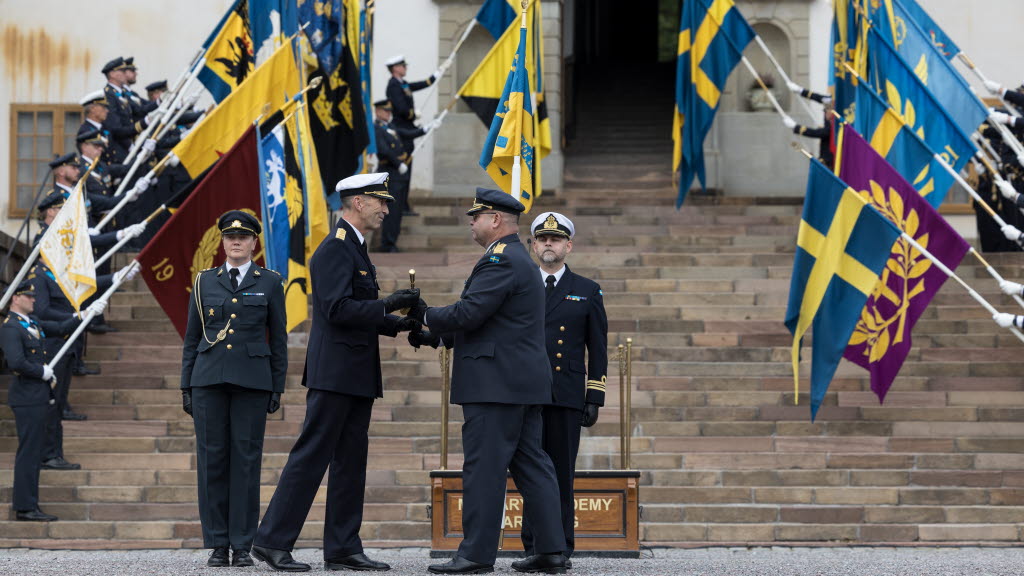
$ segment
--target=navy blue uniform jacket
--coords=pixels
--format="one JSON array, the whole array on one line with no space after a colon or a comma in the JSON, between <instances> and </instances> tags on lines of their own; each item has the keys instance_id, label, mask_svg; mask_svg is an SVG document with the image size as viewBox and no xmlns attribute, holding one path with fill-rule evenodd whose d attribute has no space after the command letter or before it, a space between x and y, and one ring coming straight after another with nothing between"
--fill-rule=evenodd
<instances>
[{"instance_id":1,"label":"navy blue uniform jacket","mask_svg":"<svg viewBox=\"0 0 1024 576\"><path fill-rule=\"evenodd\" d=\"M43 366L56 351L46 347L43 340L44 336L58 337L72 332L78 323L75 319L68 319L63 322L51 322L29 317L39 335L33 335L23 323L21 317L13 312L9 312L0 329L0 341L8 367L12 370L14 376L10 381L8 396L8 404L13 407L47 404L51 397L51 389L49 383L43 379Z\"/></svg>"},{"instance_id":2,"label":"navy blue uniform jacket","mask_svg":"<svg viewBox=\"0 0 1024 576\"><path fill-rule=\"evenodd\" d=\"M567 267L547 302L545 310L546 346L554 381L552 405L583 410L585 402L603 406L605 393L607 365L607 318L603 302L603 293L597 283L587 278L576 274ZM537 281L542 284L538 274Z\"/></svg>"},{"instance_id":3,"label":"navy blue uniform jacket","mask_svg":"<svg viewBox=\"0 0 1024 576\"><path fill-rule=\"evenodd\" d=\"M333 233L323 240L310 259L310 275L312 286L312 323L309 336L303 382L308 388L361 397L376 398L383 396L378 335L396 336L399 317L385 314L383 301L377 300L379 288L373 266L365 249L361 247L354 230L346 220L340 218Z\"/></svg>"},{"instance_id":4,"label":"navy blue uniform jacket","mask_svg":"<svg viewBox=\"0 0 1024 576\"><path fill-rule=\"evenodd\" d=\"M475 265L458 302L449 306L428 309L424 319L430 330L446 336L446 342L454 340L454 353L451 402L456 404L477 403L492 403L538 405L549 404L552 399L552 379L550 366L546 359L544 324L545 287L538 279L537 268L515 233L501 239L491 247Z\"/></svg>"}]
</instances>

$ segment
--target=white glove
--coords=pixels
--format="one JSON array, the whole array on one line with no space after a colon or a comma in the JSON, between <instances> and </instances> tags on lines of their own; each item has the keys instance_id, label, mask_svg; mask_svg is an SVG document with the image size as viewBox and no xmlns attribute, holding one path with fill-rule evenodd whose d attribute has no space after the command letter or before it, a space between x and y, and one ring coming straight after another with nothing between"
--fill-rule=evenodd
<instances>
[{"instance_id":1,"label":"white glove","mask_svg":"<svg viewBox=\"0 0 1024 576\"><path fill-rule=\"evenodd\" d=\"M166 165L169 167L176 167L180 164L180 160L174 153L169 153L166 157Z\"/></svg>"},{"instance_id":2,"label":"white glove","mask_svg":"<svg viewBox=\"0 0 1024 576\"><path fill-rule=\"evenodd\" d=\"M797 94L801 93L803 91L803 87L796 83L792 81L787 81L787 86L790 91Z\"/></svg>"},{"instance_id":3,"label":"white glove","mask_svg":"<svg viewBox=\"0 0 1024 576\"><path fill-rule=\"evenodd\" d=\"M1015 315L1007 313L997 313L993 316L993 320L1002 328L1009 328L1014 325L1016 317Z\"/></svg>"},{"instance_id":4,"label":"white glove","mask_svg":"<svg viewBox=\"0 0 1024 576\"><path fill-rule=\"evenodd\" d=\"M1016 241L1020 238L1021 232L1019 229L1012 225L1007 224L1001 228L1002 233L1007 240Z\"/></svg>"},{"instance_id":5,"label":"white glove","mask_svg":"<svg viewBox=\"0 0 1024 576\"><path fill-rule=\"evenodd\" d=\"M435 82L444 75L444 70L440 67L433 72L432 77L431 75L432 82Z\"/></svg>"},{"instance_id":6,"label":"white glove","mask_svg":"<svg viewBox=\"0 0 1024 576\"><path fill-rule=\"evenodd\" d=\"M408 169L408 165L403 162L399 164L398 168L399 174L404 175L408 173L409 167Z\"/></svg>"},{"instance_id":7,"label":"white glove","mask_svg":"<svg viewBox=\"0 0 1024 576\"><path fill-rule=\"evenodd\" d=\"M117 273L120 278L122 283L127 282L133 279L137 275L139 271L139 267L129 264L123 268Z\"/></svg>"},{"instance_id":8,"label":"white glove","mask_svg":"<svg viewBox=\"0 0 1024 576\"><path fill-rule=\"evenodd\" d=\"M379 160L377 154L371 154L367 156L367 163L369 167L369 173L376 173L379 166Z\"/></svg>"},{"instance_id":9,"label":"white glove","mask_svg":"<svg viewBox=\"0 0 1024 576\"><path fill-rule=\"evenodd\" d=\"M164 110L158 108L146 114L145 120L147 125L152 125L159 121L164 114Z\"/></svg>"},{"instance_id":10,"label":"white glove","mask_svg":"<svg viewBox=\"0 0 1024 576\"><path fill-rule=\"evenodd\" d=\"M122 230L128 238L135 238L141 235L145 230L148 224L144 221L128 226Z\"/></svg>"},{"instance_id":11,"label":"white glove","mask_svg":"<svg viewBox=\"0 0 1024 576\"><path fill-rule=\"evenodd\" d=\"M419 118L420 120L421 115L420 111L418 109L414 109L414 119L418 120Z\"/></svg>"},{"instance_id":12,"label":"white glove","mask_svg":"<svg viewBox=\"0 0 1024 576\"><path fill-rule=\"evenodd\" d=\"M991 111L988 117L990 121L1006 125L1012 125L1012 121L1011 116L1005 113L997 111Z\"/></svg>"},{"instance_id":13,"label":"white glove","mask_svg":"<svg viewBox=\"0 0 1024 576\"><path fill-rule=\"evenodd\" d=\"M786 127L786 128L791 130L795 128L797 124L789 115L783 115L783 123Z\"/></svg>"},{"instance_id":14,"label":"white glove","mask_svg":"<svg viewBox=\"0 0 1024 576\"><path fill-rule=\"evenodd\" d=\"M999 284L1001 290L1004 294L1012 296L1017 295L1017 296L1021 295L1024 290L1024 285L1010 281L1002 280Z\"/></svg>"},{"instance_id":15,"label":"white glove","mask_svg":"<svg viewBox=\"0 0 1024 576\"><path fill-rule=\"evenodd\" d=\"M1004 180L997 180L996 184L1004 198L1009 199L1007 200L1015 201L1018 194L1012 185L1008 182Z\"/></svg>"},{"instance_id":16,"label":"white glove","mask_svg":"<svg viewBox=\"0 0 1024 576\"><path fill-rule=\"evenodd\" d=\"M147 174L137 180L133 188L138 190L139 193L146 191L152 184L152 178ZM147 143L152 142L156 142L153 140L147 140Z\"/></svg>"},{"instance_id":17,"label":"white glove","mask_svg":"<svg viewBox=\"0 0 1024 576\"><path fill-rule=\"evenodd\" d=\"M156 145L156 140L151 138L145 140L142 145L142 150L147 156L152 154L154 152Z\"/></svg>"},{"instance_id":18,"label":"white glove","mask_svg":"<svg viewBox=\"0 0 1024 576\"><path fill-rule=\"evenodd\" d=\"M993 94L997 94L1001 96L1003 94L1004 90L1003 86L996 82L991 80L985 80L984 83L985 86L988 91Z\"/></svg>"},{"instance_id":19,"label":"white glove","mask_svg":"<svg viewBox=\"0 0 1024 576\"><path fill-rule=\"evenodd\" d=\"M54 378L54 373L52 368L47 364L43 364L43 380L49 381Z\"/></svg>"},{"instance_id":20,"label":"white glove","mask_svg":"<svg viewBox=\"0 0 1024 576\"><path fill-rule=\"evenodd\" d=\"M86 311L87 313L91 312L93 315L93 317L101 315L107 307L107 303L105 300L101 300L92 303L87 307Z\"/></svg>"},{"instance_id":21,"label":"white glove","mask_svg":"<svg viewBox=\"0 0 1024 576\"><path fill-rule=\"evenodd\" d=\"M125 194L125 198L128 203L136 201L140 197L141 193L137 188L133 187L133 188L129 190Z\"/></svg>"},{"instance_id":22,"label":"white glove","mask_svg":"<svg viewBox=\"0 0 1024 576\"><path fill-rule=\"evenodd\" d=\"M96 236L100 234L100 232L95 228L90 227L87 231L89 236Z\"/></svg>"}]
</instances>

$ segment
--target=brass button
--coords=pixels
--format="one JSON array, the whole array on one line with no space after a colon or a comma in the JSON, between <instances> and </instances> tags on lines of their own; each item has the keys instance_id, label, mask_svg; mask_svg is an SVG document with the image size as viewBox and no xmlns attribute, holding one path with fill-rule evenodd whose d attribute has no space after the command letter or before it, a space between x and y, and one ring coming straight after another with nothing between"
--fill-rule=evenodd
<instances>
[{"instance_id":1,"label":"brass button","mask_svg":"<svg viewBox=\"0 0 1024 576\"><path fill-rule=\"evenodd\" d=\"M562 345L563 344L563 340L558 340L557 343L558 345Z\"/></svg>"},{"instance_id":2,"label":"brass button","mask_svg":"<svg viewBox=\"0 0 1024 576\"><path fill-rule=\"evenodd\" d=\"M236 303L238 302L237 298L233 298L232 301L232 303Z\"/></svg>"},{"instance_id":3,"label":"brass button","mask_svg":"<svg viewBox=\"0 0 1024 576\"><path fill-rule=\"evenodd\" d=\"M47 351L44 350L43 353L43 355L47 355Z\"/></svg>"},{"instance_id":4,"label":"brass button","mask_svg":"<svg viewBox=\"0 0 1024 576\"><path fill-rule=\"evenodd\" d=\"M232 313L234 314L231 314L230 318L234 319L236 318L236 314Z\"/></svg>"},{"instance_id":5,"label":"brass button","mask_svg":"<svg viewBox=\"0 0 1024 576\"><path fill-rule=\"evenodd\" d=\"M31 354L35 354L36 353L35 349L31 349L30 352Z\"/></svg>"},{"instance_id":6,"label":"brass button","mask_svg":"<svg viewBox=\"0 0 1024 576\"><path fill-rule=\"evenodd\" d=\"M556 356L556 358L562 358L562 354L561 353L557 353Z\"/></svg>"},{"instance_id":7,"label":"brass button","mask_svg":"<svg viewBox=\"0 0 1024 576\"><path fill-rule=\"evenodd\" d=\"M555 369L556 372L560 372L561 369L560 366L556 366Z\"/></svg>"},{"instance_id":8,"label":"brass button","mask_svg":"<svg viewBox=\"0 0 1024 576\"><path fill-rule=\"evenodd\" d=\"M229 329L229 334L234 334L235 332L235 330L233 329Z\"/></svg>"},{"instance_id":9,"label":"brass button","mask_svg":"<svg viewBox=\"0 0 1024 576\"><path fill-rule=\"evenodd\" d=\"M228 350L231 350L232 349L232 345L230 344L228 344L227 347Z\"/></svg>"},{"instance_id":10,"label":"brass button","mask_svg":"<svg viewBox=\"0 0 1024 576\"><path fill-rule=\"evenodd\" d=\"M566 328L564 326L560 326L560 331L564 332Z\"/></svg>"}]
</instances>

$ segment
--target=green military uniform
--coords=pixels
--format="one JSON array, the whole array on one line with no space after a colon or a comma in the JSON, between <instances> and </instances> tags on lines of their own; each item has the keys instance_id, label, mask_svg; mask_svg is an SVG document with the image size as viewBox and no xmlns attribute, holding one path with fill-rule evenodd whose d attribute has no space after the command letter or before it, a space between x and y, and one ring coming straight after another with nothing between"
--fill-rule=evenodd
<instances>
[{"instance_id":1,"label":"green military uniform","mask_svg":"<svg viewBox=\"0 0 1024 576\"><path fill-rule=\"evenodd\" d=\"M248 553L258 524L261 459L267 412L276 411L284 388L287 368L287 339L285 302L281 275L250 262L235 268L228 263L198 273L194 281L183 351L181 385L185 410L195 418L199 509L205 547ZM260 234L259 221L244 212L230 211L221 217L219 225L223 234Z\"/></svg>"}]
</instances>

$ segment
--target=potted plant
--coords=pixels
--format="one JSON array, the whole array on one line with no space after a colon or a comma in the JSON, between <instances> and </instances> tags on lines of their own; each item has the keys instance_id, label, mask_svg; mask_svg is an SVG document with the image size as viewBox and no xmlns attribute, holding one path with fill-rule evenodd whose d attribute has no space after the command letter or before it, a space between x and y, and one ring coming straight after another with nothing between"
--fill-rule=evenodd
<instances>
[{"instance_id":1,"label":"potted plant","mask_svg":"<svg viewBox=\"0 0 1024 576\"><path fill-rule=\"evenodd\" d=\"M747 95L747 100L751 110L756 112L773 110L773 106L770 98L756 78L751 81ZM774 89L775 83L774 76L770 73L760 74L761 81L774 95Z\"/></svg>"}]
</instances>

